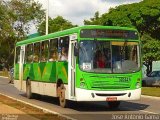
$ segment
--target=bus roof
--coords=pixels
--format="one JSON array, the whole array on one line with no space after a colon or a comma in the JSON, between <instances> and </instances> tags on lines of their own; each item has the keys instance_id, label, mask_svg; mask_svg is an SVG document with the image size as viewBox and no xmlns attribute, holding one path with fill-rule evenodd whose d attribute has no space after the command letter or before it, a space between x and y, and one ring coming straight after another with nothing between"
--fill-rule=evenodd
<instances>
[{"instance_id":1,"label":"bus roof","mask_svg":"<svg viewBox=\"0 0 160 120\"><path fill-rule=\"evenodd\" d=\"M41 36L29 39L24 40L16 43L16 46L19 46L32 43L41 41L49 39L58 37L67 35L75 33L80 33L78 32L82 29L118 29L125 30L129 30L138 31L134 28L125 27L113 26L108 26L92 25L86 25L84 26L76 27L69 29L68 29L61 31L53 33L46 35Z\"/></svg>"}]
</instances>

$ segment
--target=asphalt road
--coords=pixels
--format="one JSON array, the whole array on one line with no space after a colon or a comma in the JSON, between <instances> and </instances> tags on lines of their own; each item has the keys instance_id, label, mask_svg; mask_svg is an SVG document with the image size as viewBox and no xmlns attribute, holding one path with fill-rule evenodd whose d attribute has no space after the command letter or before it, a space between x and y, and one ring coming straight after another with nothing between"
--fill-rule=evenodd
<instances>
[{"instance_id":1,"label":"asphalt road","mask_svg":"<svg viewBox=\"0 0 160 120\"><path fill-rule=\"evenodd\" d=\"M69 108L61 108L58 104L57 99L50 97L46 96L38 97L40 98L28 99L26 98L25 93L18 91L13 85L8 83L8 80L9 79L0 77L0 93L28 102L33 104L59 113L79 120L109 120L107 119L114 120L124 119L127 120L134 119L146 120L144 119L156 120L160 120L160 99L157 99L145 97L141 97L141 100L137 101L130 101L122 102L119 108L114 110L109 109L107 103L108 102L88 102L72 103L72 106Z\"/></svg>"}]
</instances>

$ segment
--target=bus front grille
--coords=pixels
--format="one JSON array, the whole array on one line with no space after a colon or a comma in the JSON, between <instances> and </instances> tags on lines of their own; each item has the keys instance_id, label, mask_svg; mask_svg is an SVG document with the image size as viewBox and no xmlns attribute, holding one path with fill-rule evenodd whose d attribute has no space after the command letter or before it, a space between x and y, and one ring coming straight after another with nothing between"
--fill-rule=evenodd
<instances>
[{"instance_id":1,"label":"bus front grille","mask_svg":"<svg viewBox=\"0 0 160 120\"><path fill-rule=\"evenodd\" d=\"M114 81L116 82L102 81L93 81L92 83L91 81L91 85L90 83L91 88L96 89L96 88L105 89L126 89L130 88L130 83L122 83L118 82Z\"/></svg>"}]
</instances>

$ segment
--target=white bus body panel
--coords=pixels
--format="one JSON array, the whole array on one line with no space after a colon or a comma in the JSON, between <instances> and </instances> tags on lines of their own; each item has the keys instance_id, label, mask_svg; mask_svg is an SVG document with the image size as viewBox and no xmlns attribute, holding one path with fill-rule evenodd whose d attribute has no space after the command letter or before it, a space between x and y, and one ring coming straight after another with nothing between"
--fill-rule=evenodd
<instances>
[{"instance_id":1,"label":"white bus body panel","mask_svg":"<svg viewBox=\"0 0 160 120\"><path fill-rule=\"evenodd\" d=\"M76 100L79 101L106 101L107 97L116 97L117 99L117 101L126 100L124 101L129 100L139 100L141 95L141 88L133 90L129 90L115 91L100 91L92 90L88 90L77 88L76 89ZM99 96L95 94L123 94L121 93L126 93L125 95L119 96ZM131 96L129 98L129 94L130 92ZM92 94L94 94L94 97L92 97Z\"/></svg>"}]
</instances>

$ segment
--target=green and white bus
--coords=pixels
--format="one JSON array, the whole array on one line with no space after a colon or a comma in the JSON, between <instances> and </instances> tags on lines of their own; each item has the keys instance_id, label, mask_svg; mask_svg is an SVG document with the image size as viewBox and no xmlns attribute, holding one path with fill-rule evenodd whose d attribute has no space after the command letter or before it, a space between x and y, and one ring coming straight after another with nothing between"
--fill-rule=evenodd
<instances>
[{"instance_id":1,"label":"green and white bus","mask_svg":"<svg viewBox=\"0 0 160 120\"><path fill-rule=\"evenodd\" d=\"M50 96L57 97L59 98L60 106L66 107L68 100L73 101L107 101L110 107L119 107L120 101L131 100L136 100L140 99L141 93L141 81L142 77L141 64L141 43L139 35L136 29L132 28L112 26L96 26L82 26L34 38L24 40L17 43L15 48L14 81L15 87L25 92L28 98L32 98L33 93Z\"/></svg>"}]
</instances>

